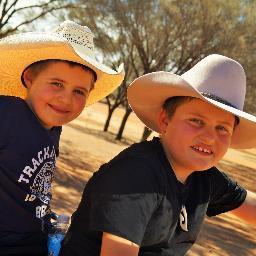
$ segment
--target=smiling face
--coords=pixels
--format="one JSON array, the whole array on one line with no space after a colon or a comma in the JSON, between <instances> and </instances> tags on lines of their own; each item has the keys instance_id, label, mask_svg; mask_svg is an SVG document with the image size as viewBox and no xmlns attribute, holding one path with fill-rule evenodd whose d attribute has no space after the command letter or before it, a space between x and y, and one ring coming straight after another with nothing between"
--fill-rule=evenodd
<instances>
[{"instance_id":1,"label":"smiling face","mask_svg":"<svg viewBox=\"0 0 256 256\"><path fill-rule=\"evenodd\" d=\"M167 114L166 110L162 110L160 114L159 113L158 123L161 133L161 141L167 156L177 176L180 180L184 180L191 172L195 171L206 170L217 164L220 159L224 156L231 142L234 127L235 119L234 115L218 108L202 100L194 98L194 99L185 102L177 107L171 118Z\"/></svg>"},{"instance_id":2,"label":"smiling face","mask_svg":"<svg viewBox=\"0 0 256 256\"><path fill-rule=\"evenodd\" d=\"M66 62L60 61L56 62L50 63L34 76L33 72L28 68L24 73L23 78L28 90L27 98L25 99L28 105L45 128L49 129L55 126L61 126L75 119L82 111L84 107L90 91L93 85L94 78L92 72L83 68L78 65L71 65Z\"/></svg>"}]
</instances>

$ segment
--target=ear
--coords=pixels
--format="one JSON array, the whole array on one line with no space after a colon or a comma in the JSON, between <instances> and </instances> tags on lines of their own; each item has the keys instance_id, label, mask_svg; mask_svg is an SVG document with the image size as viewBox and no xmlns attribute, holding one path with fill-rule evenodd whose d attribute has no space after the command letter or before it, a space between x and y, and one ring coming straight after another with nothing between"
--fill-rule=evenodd
<instances>
[{"instance_id":1,"label":"ear","mask_svg":"<svg viewBox=\"0 0 256 256\"><path fill-rule=\"evenodd\" d=\"M167 113L166 110L162 109L161 110L159 114L158 113L157 124L159 129L159 133L162 134L164 134L165 133L169 122L169 118Z\"/></svg>"},{"instance_id":2,"label":"ear","mask_svg":"<svg viewBox=\"0 0 256 256\"><path fill-rule=\"evenodd\" d=\"M32 73L30 69L31 68L27 68L24 72L23 75L23 79L27 88L30 89L32 85L33 77Z\"/></svg>"}]
</instances>

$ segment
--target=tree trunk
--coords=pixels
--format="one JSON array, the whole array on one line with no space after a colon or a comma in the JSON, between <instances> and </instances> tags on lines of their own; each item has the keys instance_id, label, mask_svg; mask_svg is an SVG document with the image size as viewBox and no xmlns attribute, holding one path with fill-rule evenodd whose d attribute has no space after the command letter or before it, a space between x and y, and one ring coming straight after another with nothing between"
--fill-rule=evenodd
<instances>
[{"instance_id":1,"label":"tree trunk","mask_svg":"<svg viewBox=\"0 0 256 256\"><path fill-rule=\"evenodd\" d=\"M152 131L145 126L144 129L143 134L141 140L142 141L148 140L147 139L150 135L152 132Z\"/></svg>"},{"instance_id":2,"label":"tree trunk","mask_svg":"<svg viewBox=\"0 0 256 256\"><path fill-rule=\"evenodd\" d=\"M108 114L104 127L103 131L106 132L108 129L112 115L115 109L116 108L109 108Z\"/></svg>"},{"instance_id":3,"label":"tree trunk","mask_svg":"<svg viewBox=\"0 0 256 256\"><path fill-rule=\"evenodd\" d=\"M122 121L117 135L115 139L117 140L121 140L122 139L122 135L126 124L128 118L132 111L133 110L130 109L126 110L126 111Z\"/></svg>"}]
</instances>

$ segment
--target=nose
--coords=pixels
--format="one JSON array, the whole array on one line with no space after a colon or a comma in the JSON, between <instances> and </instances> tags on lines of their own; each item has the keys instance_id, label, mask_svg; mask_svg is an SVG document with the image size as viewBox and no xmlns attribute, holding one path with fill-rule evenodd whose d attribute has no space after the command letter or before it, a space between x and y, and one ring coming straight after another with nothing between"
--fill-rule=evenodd
<instances>
[{"instance_id":1,"label":"nose","mask_svg":"<svg viewBox=\"0 0 256 256\"><path fill-rule=\"evenodd\" d=\"M64 90L59 93L57 98L59 102L60 103L65 106L70 106L72 102L72 93L67 90Z\"/></svg>"},{"instance_id":2,"label":"nose","mask_svg":"<svg viewBox=\"0 0 256 256\"><path fill-rule=\"evenodd\" d=\"M200 139L202 143L209 145L213 145L214 143L216 138L216 134L215 129L211 128L206 128L205 126L205 128L200 135Z\"/></svg>"}]
</instances>

